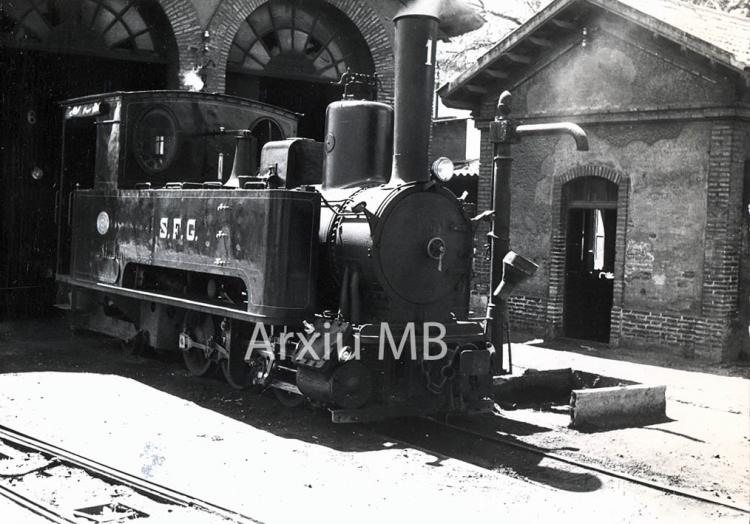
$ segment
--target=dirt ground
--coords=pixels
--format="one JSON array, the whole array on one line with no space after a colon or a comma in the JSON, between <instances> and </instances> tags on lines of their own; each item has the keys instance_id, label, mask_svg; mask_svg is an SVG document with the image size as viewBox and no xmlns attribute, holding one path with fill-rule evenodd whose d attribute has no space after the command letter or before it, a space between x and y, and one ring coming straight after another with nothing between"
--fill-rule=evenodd
<instances>
[{"instance_id":1,"label":"dirt ground","mask_svg":"<svg viewBox=\"0 0 750 524\"><path fill-rule=\"evenodd\" d=\"M664 420L636 427L586 432L568 429L569 415L550 405L502 412L502 416L480 423L494 425L499 433L512 433L522 442L552 450L567 457L644 479L747 507L750 499L750 370L747 363L712 364L653 349L612 349L607 346L570 341L541 342L521 333L515 347L518 374L527 368L553 368L569 367L642 383L666 385L667 415Z\"/></svg>"},{"instance_id":2,"label":"dirt ground","mask_svg":"<svg viewBox=\"0 0 750 524\"><path fill-rule=\"evenodd\" d=\"M142 473L176 489L207 494L242 512L269 522L287 522L293 517L319 522L399 520L399 515L439 522L454 521L457 515L484 518L501 515L534 519L559 517L563 521L594 522L686 522L747 521L747 515L659 492L517 452L490 450L472 439L446 441L422 432L413 449L378 433L382 426L333 425L326 413L307 407L289 409L271 396L236 392L221 380L190 378L177 354L137 357L121 349L118 342L98 335L71 333L62 317L43 322L0 323L0 380L0 406L0 422L17 427L28 423L34 430L88 446L106 462L120 460L124 469L131 455ZM584 434L567 429L561 415L534 409L503 413L492 421L498 433L575 458L747 505L747 471L741 462L748 448L747 433L739 451L710 453L724 424L735 423L733 439L744 430L742 414L672 402L667 410L672 420L660 426ZM101 383L93 374L117 375L157 389L161 397L135 390L132 398L119 398L134 387L126 384L122 392L101 392L102 399L113 398L112 412L106 415L75 412L77 418L90 416L90 429L76 441L73 429L59 427L66 413L39 413L44 410L64 410L67 403L81 405L95 393L63 391L78 375L81 383ZM142 394L158 405L142 407L151 435L145 445L117 435L119 431L134 431L133 421L140 413L131 405ZM178 422L160 421L158 411L181 413L196 417L194 434L178 437L180 449L170 448L170 424L189 424L181 414ZM286 494L250 492L250 486L285 486ZM203 473L186 478L186 461ZM205 456L191 456L191 447L210 450ZM40 398L50 390L59 391L60 398ZM237 485L248 486L241 497L235 494ZM696 431L696 409L704 430ZM232 459L221 458L233 446ZM261 470L261 477L252 477L249 472ZM286 470L277 471L280 459ZM255 466L248 471L242 461Z\"/></svg>"}]
</instances>

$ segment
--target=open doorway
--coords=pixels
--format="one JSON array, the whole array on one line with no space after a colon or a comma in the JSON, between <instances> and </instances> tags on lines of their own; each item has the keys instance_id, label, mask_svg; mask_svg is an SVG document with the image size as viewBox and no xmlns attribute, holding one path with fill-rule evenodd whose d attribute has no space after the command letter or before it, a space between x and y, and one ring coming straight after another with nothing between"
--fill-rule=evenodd
<instances>
[{"instance_id":1,"label":"open doorway","mask_svg":"<svg viewBox=\"0 0 750 524\"><path fill-rule=\"evenodd\" d=\"M0 147L2 151L0 179L3 189L0 200L0 319L42 315L48 312L54 301L54 278L57 244L56 239L55 208L58 203L62 114L59 102L66 98L119 89L164 88L166 83L163 65L76 55L63 55L43 51L10 49L0 55L2 99L0 106ZM88 122L87 134L93 147L94 122ZM71 151L70 156L84 156L87 149L81 144L82 149Z\"/></svg>"},{"instance_id":2,"label":"open doorway","mask_svg":"<svg viewBox=\"0 0 750 524\"><path fill-rule=\"evenodd\" d=\"M605 179L596 177L581 177L565 185L566 219L567 224L566 241L566 267L563 323L565 336L573 338L603 342L610 342L610 318L613 301L617 213L617 185Z\"/></svg>"},{"instance_id":3,"label":"open doorway","mask_svg":"<svg viewBox=\"0 0 750 524\"><path fill-rule=\"evenodd\" d=\"M168 19L156 0L126 0L115 2L104 0L15 0L0 4L0 163L0 319L41 315L50 312L55 296L54 276L57 246L56 208L64 198L60 186L60 167L62 112L59 103L63 99L114 90L158 89L167 87L168 79L177 51ZM83 149L71 150L71 156L81 159L88 153ZM94 131L87 129L89 139Z\"/></svg>"}]
</instances>

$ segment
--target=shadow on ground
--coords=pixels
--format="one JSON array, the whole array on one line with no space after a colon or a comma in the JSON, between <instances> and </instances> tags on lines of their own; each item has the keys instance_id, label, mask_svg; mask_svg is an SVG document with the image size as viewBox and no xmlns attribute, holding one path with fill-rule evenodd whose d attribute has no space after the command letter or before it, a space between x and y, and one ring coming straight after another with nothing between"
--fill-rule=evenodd
<instances>
[{"instance_id":1,"label":"shadow on ground","mask_svg":"<svg viewBox=\"0 0 750 524\"><path fill-rule=\"evenodd\" d=\"M492 422L492 426L483 428L488 432L501 433L506 442L534 448L536 453L527 451L469 434L457 432L428 420L390 421L377 425L379 433L392 436L444 456L457 459L485 469L497 471L510 476L527 480L561 490L572 492L591 492L602 488L602 483L598 476L580 468L545 458L542 453L559 451L559 449L549 449L529 445L516 438L516 434L527 435L551 431L550 429L535 425L497 417ZM437 467L442 466L443 459L427 464Z\"/></svg>"},{"instance_id":2,"label":"shadow on ground","mask_svg":"<svg viewBox=\"0 0 750 524\"><path fill-rule=\"evenodd\" d=\"M271 394L260 394L235 390L219 378L196 378L188 375L178 352L155 355L134 356L115 339L91 333L72 333L63 317L54 317L44 321L0 322L0 373L56 372L112 374L131 379L283 438L296 439L345 452L357 452L416 446L432 456L428 464L437 467L451 457L483 468L564 490L584 492L597 490L602 484L595 476L560 464L548 465L538 456L487 442L437 431L425 432L421 420L398 421L396 425L407 432L399 436L392 433L393 423L362 425L333 425L327 412L307 406L293 408L283 407ZM525 435L551 430L505 418L503 431L509 435Z\"/></svg>"}]
</instances>

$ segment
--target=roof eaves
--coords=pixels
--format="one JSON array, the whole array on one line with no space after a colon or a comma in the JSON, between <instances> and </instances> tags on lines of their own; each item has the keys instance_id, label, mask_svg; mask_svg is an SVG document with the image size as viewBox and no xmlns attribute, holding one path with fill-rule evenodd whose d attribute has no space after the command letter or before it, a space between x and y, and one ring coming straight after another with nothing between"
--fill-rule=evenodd
<instances>
[{"instance_id":1,"label":"roof eaves","mask_svg":"<svg viewBox=\"0 0 750 524\"><path fill-rule=\"evenodd\" d=\"M526 22L504 38L478 59L477 64L455 78L447 82L438 89L438 94L446 101L465 85L478 75L482 70L501 56L512 49L521 41L528 36L570 4L581 0L554 0Z\"/></svg>"},{"instance_id":2,"label":"roof eaves","mask_svg":"<svg viewBox=\"0 0 750 524\"><path fill-rule=\"evenodd\" d=\"M663 21L617 0L555 0L493 47L478 60L476 65L440 87L437 91L447 106L458 106L459 98L451 100L462 89L491 64L537 30L541 26L571 4L579 2L586 2L616 14L663 36L691 50L716 62L722 63L746 76L750 66L737 58L734 54Z\"/></svg>"}]
</instances>

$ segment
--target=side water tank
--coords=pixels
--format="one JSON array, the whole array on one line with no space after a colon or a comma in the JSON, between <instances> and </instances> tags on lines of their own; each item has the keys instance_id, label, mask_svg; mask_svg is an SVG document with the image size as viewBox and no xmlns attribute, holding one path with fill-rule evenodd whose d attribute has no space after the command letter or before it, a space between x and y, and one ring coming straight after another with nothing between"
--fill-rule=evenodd
<instances>
[{"instance_id":1,"label":"side water tank","mask_svg":"<svg viewBox=\"0 0 750 524\"><path fill-rule=\"evenodd\" d=\"M329 104L326 114L325 145L323 188L344 188L363 184L368 182L379 183L387 182L391 172L393 141L393 110L389 105L371 101L346 99Z\"/></svg>"}]
</instances>

